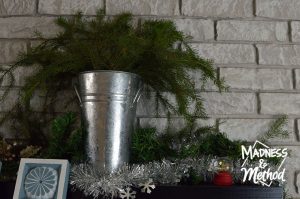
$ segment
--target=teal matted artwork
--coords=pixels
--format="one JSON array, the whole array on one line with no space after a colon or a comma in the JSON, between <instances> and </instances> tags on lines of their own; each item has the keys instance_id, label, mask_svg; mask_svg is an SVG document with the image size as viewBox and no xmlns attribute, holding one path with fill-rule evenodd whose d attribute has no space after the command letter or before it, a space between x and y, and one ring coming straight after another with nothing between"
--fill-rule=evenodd
<instances>
[{"instance_id":1,"label":"teal matted artwork","mask_svg":"<svg viewBox=\"0 0 300 199\"><path fill-rule=\"evenodd\" d=\"M70 168L68 160L50 159L40 159L22 158L20 164L16 183L14 193L13 199L66 199L67 193L68 184L69 176L69 170Z\"/></svg>"}]
</instances>

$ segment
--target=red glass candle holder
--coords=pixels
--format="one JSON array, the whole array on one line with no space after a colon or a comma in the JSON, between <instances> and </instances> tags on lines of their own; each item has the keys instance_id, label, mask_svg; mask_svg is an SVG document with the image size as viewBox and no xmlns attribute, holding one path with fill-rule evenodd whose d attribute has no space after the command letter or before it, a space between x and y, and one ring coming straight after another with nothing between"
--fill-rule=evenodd
<instances>
[{"instance_id":1,"label":"red glass candle holder","mask_svg":"<svg viewBox=\"0 0 300 199\"><path fill-rule=\"evenodd\" d=\"M233 183L233 179L230 173L226 171L221 171L216 174L215 175L213 181L214 184L220 186L231 186Z\"/></svg>"}]
</instances>

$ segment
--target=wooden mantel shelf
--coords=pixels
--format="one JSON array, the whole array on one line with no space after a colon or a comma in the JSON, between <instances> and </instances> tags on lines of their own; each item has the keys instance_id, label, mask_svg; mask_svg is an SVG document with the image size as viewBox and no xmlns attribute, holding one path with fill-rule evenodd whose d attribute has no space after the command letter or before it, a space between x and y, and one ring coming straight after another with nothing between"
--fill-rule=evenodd
<instances>
[{"instance_id":1,"label":"wooden mantel shelf","mask_svg":"<svg viewBox=\"0 0 300 199\"><path fill-rule=\"evenodd\" d=\"M159 186L154 189L151 194L139 193L137 194L136 199L194 199L198 198L209 199L283 199L283 187L264 187L260 186L240 185L235 185L227 187L223 187L211 185L202 185L184 186L180 185L178 186ZM14 188L14 182L6 183L0 182L0 191L1 199L11 199L13 194ZM79 191L75 192L68 191L68 199L92 199L92 197L85 197Z\"/></svg>"}]
</instances>

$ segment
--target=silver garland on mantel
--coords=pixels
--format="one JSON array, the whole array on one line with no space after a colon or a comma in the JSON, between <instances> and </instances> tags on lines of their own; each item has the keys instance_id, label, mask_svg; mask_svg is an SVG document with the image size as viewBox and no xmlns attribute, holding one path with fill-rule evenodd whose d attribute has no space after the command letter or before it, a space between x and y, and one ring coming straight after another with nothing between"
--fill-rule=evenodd
<instances>
[{"instance_id":1,"label":"silver garland on mantel","mask_svg":"<svg viewBox=\"0 0 300 199\"><path fill-rule=\"evenodd\" d=\"M84 164L74 165L72 168L70 178L70 183L77 189L83 191L85 195L93 196L95 198L100 196L111 197L117 197L129 199L134 198L136 193L135 189L138 189L146 193L150 193L154 189L156 184L178 184L182 178L189 177L189 172L192 168L197 176L202 176L205 182L209 182L212 180L215 170L212 164L216 158L208 156L203 158L193 159L189 158L189 159L171 161L165 159L160 162L155 161L145 164L125 164L118 170L112 173L94 167L88 164ZM238 170L233 170L233 176L237 181L241 176Z\"/></svg>"}]
</instances>

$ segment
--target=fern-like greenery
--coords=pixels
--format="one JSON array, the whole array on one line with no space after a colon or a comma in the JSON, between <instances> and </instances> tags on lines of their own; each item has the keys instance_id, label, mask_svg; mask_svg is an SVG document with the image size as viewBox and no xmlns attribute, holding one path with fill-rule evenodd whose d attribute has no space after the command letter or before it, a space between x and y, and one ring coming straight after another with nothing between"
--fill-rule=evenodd
<instances>
[{"instance_id":1,"label":"fern-like greenery","mask_svg":"<svg viewBox=\"0 0 300 199\"><path fill-rule=\"evenodd\" d=\"M187 43L187 37L181 32L177 30L173 22L169 21L156 20L147 20L137 26L133 23L131 14L121 14L111 18L106 17L100 10L96 17L90 18L83 17L81 13L69 18L65 18L61 17L56 20L56 24L63 30L54 37L50 39L42 38L43 42L39 45L23 53L13 65L3 73L1 80L10 75L18 66L30 66L34 65L38 66L34 75L29 77L21 93L21 98L22 103L27 104L38 89L44 90L49 97L48 101L55 102L58 91L73 88L71 83L80 72L94 70L106 70L123 71L135 73L141 76L145 84L148 95L154 91L158 103L166 108L167 113L173 113L181 115L190 120L196 116L201 117L205 116L205 112L202 105L202 101L196 90L193 82L188 73L193 70L197 70L201 72L202 87L208 80L213 82L221 90L225 88L222 80L218 79L215 69L213 68L212 61L201 58L195 52ZM165 94L165 92L170 93L175 99L177 103L171 103L170 99ZM192 102L196 104L194 111L188 109ZM45 103L47 106L52 103Z\"/></svg>"}]
</instances>

